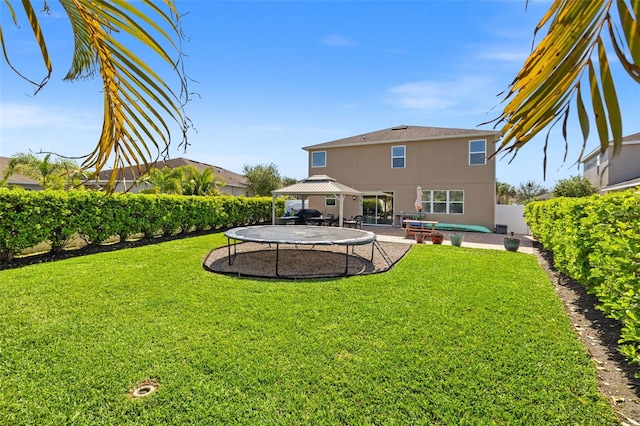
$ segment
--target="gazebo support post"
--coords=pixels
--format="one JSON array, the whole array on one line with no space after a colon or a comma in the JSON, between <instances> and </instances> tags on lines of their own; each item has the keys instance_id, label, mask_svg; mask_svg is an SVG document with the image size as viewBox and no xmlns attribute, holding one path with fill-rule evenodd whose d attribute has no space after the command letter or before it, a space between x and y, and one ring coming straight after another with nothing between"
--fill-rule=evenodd
<instances>
[{"instance_id":1,"label":"gazebo support post","mask_svg":"<svg viewBox=\"0 0 640 426\"><path fill-rule=\"evenodd\" d=\"M272 225L275 225L276 223L276 215L275 217L276 211L275 204L277 196L278 195L273 195L272 198Z\"/></svg>"}]
</instances>

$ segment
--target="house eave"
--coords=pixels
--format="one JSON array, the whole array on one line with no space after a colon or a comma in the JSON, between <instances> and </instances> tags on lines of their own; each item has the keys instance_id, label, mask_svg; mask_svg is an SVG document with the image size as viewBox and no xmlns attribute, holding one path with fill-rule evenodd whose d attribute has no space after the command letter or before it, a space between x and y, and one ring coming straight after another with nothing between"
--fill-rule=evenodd
<instances>
[{"instance_id":1,"label":"house eave","mask_svg":"<svg viewBox=\"0 0 640 426\"><path fill-rule=\"evenodd\" d=\"M601 189L601 192L605 192L616 191L638 187L640 186L640 178L636 178L627 181L605 187Z\"/></svg>"},{"instance_id":2,"label":"house eave","mask_svg":"<svg viewBox=\"0 0 640 426\"><path fill-rule=\"evenodd\" d=\"M339 144L334 144L334 142L329 142L303 147L302 149L306 151L314 150L330 149L359 146L365 146L388 144L397 144L418 142L431 141L438 141L454 139L492 137L496 138L490 142L495 143L500 139L500 132L489 131L485 133L464 134L441 136L425 137L405 139L399 139L372 141L364 140L360 142L356 142Z\"/></svg>"},{"instance_id":3,"label":"house eave","mask_svg":"<svg viewBox=\"0 0 640 426\"><path fill-rule=\"evenodd\" d=\"M589 160L597 155L601 153L601 149L599 147L593 150L581 159L580 162L583 163ZM640 144L640 140L623 140L621 146L637 145ZM607 147L607 150L611 148L613 148L613 144L611 141Z\"/></svg>"}]
</instances>

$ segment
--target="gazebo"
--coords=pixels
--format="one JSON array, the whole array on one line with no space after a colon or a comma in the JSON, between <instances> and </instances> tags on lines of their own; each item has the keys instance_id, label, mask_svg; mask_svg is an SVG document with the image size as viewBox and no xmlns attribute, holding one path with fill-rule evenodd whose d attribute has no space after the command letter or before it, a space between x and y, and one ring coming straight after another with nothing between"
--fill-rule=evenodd
<instances>
[{"instance_id":1,"label":"gazebo","mask_svg":"<svg viewBox=\"0 0 640 426\"><path fill-rule=\"evenodd\" d=\"M272 223L275 224L275 201L278 196L287 195L303 196L303 205L304 201L308 196L323 195L333 195L339 203L339 226L343 226L344 201L346 196L362 196L362 192L347 186L338 182L333 178L326 175L313 175L294 184L277 190L271 191L273 197L272 206Z\"/></svg>"}]
</instances>

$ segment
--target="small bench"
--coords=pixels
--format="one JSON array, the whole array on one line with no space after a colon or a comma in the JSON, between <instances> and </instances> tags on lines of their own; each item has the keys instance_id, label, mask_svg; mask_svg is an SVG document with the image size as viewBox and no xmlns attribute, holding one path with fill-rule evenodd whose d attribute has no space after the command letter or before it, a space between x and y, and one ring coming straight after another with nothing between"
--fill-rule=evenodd
<instances>
[{"instance_id":1,"label":"small bench","mask_svg":"<svg viewBox=\"0 0 640 426\"><path fill-rule=\"evenodd\" d=\"M435 232L435 225L439 222L435 221L428 221L405 219L403 222L406 237L413 236L417 233L421 233L428 237Z\"/></svg>"}]
</instances>

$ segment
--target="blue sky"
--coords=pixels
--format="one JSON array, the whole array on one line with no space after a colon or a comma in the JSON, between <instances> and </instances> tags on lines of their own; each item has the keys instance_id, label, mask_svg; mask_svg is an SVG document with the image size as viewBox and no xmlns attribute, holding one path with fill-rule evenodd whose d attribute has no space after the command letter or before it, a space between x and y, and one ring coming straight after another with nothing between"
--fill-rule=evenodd
<instances>
[{"instance_id":1,"label":"blue sky","mask_svg":"<svg viewBox=\"0 0 640 426\"><path fill-rule=\"evenodd\" d=\"M190 90L197 93L185 109L195 128L189 135L190 146L185 154L176 144L170 151L171 158L182 156L241 172L244 165L276 163L282 175L299 179L307 176L307 154L302 147L403 124L422 126L473 128L500 115L500 94L519 71L531 48L534 28L551 2L534 0L525 11L526 0L492 1L448 1L254 2L188 1L178 0L178 9L185 14L181 23L189 40L183 46L186 73L192 80ZM0 88L0 156L41 150L76 156L89 153L97 141L102 123L102 98L99 78L71 83L61 81L70 65L72 41L68 25L57 2L50 2L54 14L41 17L55 71L48 85L34 97L31 86L13 74L2 60ZM558 129L551 132L546 181L543 181L543 134L521 150L513 161L502 159L497 162L497 178L513 185L532 180L550 188L559 179L582 173L574 166L583 142L575 121L570 125L568 158L562 166L565 145ZM37 79L45 74L24 17L21 30L14 29L3 10L1 20L11 57L22 71ZM614 63L613 68L625 124L624 134L640 132L640 88ZM586 151L597 147L594 130Z\"/></svg>"}]
</instances>

